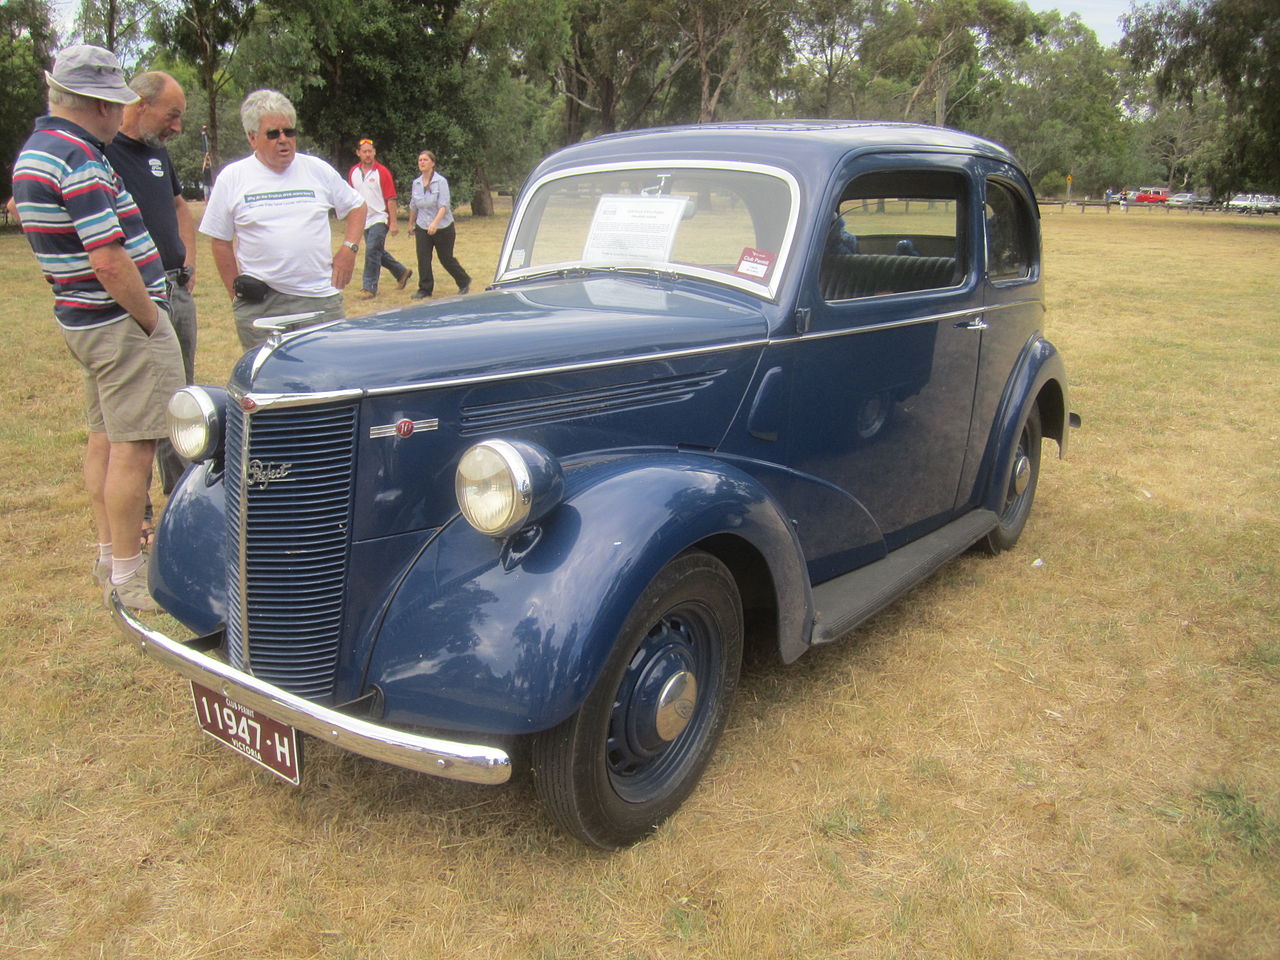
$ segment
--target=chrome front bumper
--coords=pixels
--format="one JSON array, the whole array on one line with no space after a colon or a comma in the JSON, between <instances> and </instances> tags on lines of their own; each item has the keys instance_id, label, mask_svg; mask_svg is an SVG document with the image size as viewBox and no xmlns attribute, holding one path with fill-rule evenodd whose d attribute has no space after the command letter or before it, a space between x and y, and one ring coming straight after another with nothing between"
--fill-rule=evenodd
<instances>
[{"instance_id":1,"label":"chrome front bumper","mask_svg":"<svg viewBox=\"0 0 1280 960\"><path fill-rule=\"evenodd\" d=\"M499 784L509 780L512 765L507 752L487 746L459 743L405 732L356 718L311 702L240 671L147 627L120 603L113 590L110 599L111 613L127 637L138 643L142 652L186 677L227 696L234 701L306 733L357 754L406 768L450 779L481 784Z\"/></svg>"}]
</instances>

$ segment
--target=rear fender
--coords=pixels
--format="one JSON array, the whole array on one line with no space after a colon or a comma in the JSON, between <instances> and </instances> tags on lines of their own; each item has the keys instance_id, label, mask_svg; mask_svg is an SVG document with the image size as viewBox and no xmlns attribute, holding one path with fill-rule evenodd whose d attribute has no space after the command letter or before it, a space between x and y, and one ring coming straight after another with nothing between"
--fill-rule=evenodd
<instances>
[{"instance_id":1,"label":"rear fender","mask_svg":"<svg viewBox=\"0 0 1280 960\"><path fill-rule=\"evenodd\" d=\"M1005 500L1017 437L1023 422L1033 404L1039 406L1042 434L1058 443L1060 458L1066 456L1069 433L1069 410L1065 367L1061 355L1049 341L1037 336L1027 343L1009 380L991 434L986 461L993 466L979 486L984 492L980 500L982 507L999 512Z\"/></svg>"},{"instance_id":2,"label":"rear fender","mask_svg":"<svg viewBox=\"0 0 1280 960\"><path fill-rule=\"evenodd\" d=\"M386 722L499 734L527 733L550 728L573 714L591 690L629 611L652 578L672 558L703 541L736 538L757 552L767 566L776 596L805 599L777 604L779 637L792 647L806 644L812 606L802 554L796 536L775 502L752 477L711 457L673 453L622 457L566 470L566 498L531 531L504 542L482 535L458 518L446 525L419 558L390 602L370 655L365 681L381 689Z\"/></svg>"}]
</instances>

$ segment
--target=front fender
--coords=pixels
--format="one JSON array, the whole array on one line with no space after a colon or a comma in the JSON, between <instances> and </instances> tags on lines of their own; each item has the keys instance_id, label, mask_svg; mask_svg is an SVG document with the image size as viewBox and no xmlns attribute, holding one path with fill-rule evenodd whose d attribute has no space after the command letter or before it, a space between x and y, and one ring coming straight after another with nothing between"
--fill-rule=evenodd
<instances>
[{"instance_id":1,"label":"front fender","mask_svg":"<svg viewBox=\"0 0 1280 960\"><path fill-rule=\"evenodd\" d=\"M365 679L383 692L386 722L499 734L526 733L549 728L572 715L592 688L632 605L657 572L676 555L707 538L732 536L750 545L767 563L775 591L783 598L780 630L803 631L812 620L804 562L797 539L778 506L754 479L721 461L703 456L674 453L624 456L566 470L566 499L540 522L532 547L526 540L514 556L511 545L482 535L458 518L447 525L425 550L391 601L372 650Z\"/></svg>"},{"instance_id":2,"label":"front fender","mask_svg":"<svg viewBox=\"0 0 1280 960\"><path fill-rule=\"evenodd\" d=\"M226 535L225 493L221 472L212 472L208 463L201 463L186 472L170 496L161 515L150 565L150 590L159 604L197 636L211 635L225 622L227 606Z\"/></svg>"}]
</instances>

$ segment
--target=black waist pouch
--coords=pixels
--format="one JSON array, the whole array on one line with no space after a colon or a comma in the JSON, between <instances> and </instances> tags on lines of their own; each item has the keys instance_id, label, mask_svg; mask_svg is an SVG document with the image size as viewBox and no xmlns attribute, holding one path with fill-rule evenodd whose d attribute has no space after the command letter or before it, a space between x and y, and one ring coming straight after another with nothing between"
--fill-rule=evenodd
<instances>
[{"instance_id":1,"label":"black waist pouch","mask_svg":"<svg viewBox=\"0 0 1280 960\"><path fill-rule=\"evenodd\" d=\"M270 291L269 287L264 281L246 274L240 274L233 280L233 289L237 297L248 302L256 303L264 300Z\"/></svg>"}]
</instances>

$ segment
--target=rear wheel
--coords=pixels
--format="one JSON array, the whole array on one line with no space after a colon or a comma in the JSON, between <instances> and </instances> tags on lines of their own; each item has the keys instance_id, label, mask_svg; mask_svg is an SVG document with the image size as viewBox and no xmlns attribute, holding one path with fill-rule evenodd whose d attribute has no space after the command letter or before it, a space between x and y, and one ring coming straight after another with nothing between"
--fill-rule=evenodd
<instances>
[{"instance_id":1,"label":"rear wheel","mask_svg":"<svg viewBox=\"0 0 1280 960\"><path fill-rule=\"evenodd\" d=\"M1041 459L1041 425L1038 407L1033 405L1027 415L1017 436L1013 457L1013 463L997 525L986 537L982 544L988 552L995 554L1012 548L1017 542L1029 517L1037 485Z\"/></svg>"},{"instance_id":2,"label":"rear wheel","mask_svg":"<svg viewBox=\"0 0 1280 960\"><path fill-rule=\"evenodd\" d=\"M658 573L634 606L595 687L578 711L562 724L533 738L531 757L538 794L552 819L583 842L615 850L641 840L674 812L696 786L723 729L738 678L742 651L742 613L737 587L726 566L709 554L691 551L675 559Z\"/></svg>"}]
</instances>

